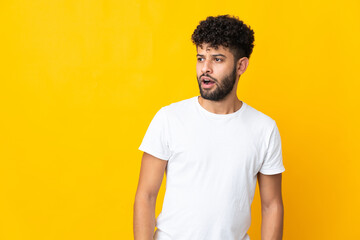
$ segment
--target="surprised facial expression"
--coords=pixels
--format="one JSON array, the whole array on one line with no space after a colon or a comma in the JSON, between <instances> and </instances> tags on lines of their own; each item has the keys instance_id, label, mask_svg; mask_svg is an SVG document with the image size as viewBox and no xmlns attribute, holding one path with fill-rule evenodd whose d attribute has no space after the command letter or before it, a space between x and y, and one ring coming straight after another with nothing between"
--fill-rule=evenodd
<instances>
[{"instance_id":1,"label":"surprised facial expression","mask_svg":"<svg viewBox=\"0 0 360 240\"><path fill-rule=\"evenodd\" d=\"M196 63L197 78L201 96L202 98L214 101L219 101L223 99L232 91L236 81L237 76L236 73L236 68L233 55L228 48L221 46L217 48L210 47L208 44L202 44L197 47L197 65Z\"/></svg>"}]
</instances>

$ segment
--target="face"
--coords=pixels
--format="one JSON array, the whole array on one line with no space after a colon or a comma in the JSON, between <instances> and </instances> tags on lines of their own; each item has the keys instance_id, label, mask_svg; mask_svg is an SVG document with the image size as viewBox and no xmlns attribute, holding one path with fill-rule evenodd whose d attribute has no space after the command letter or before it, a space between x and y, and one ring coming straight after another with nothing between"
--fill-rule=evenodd
<instances>
[{"instance_id":1,"label":"face","mask_svg":"<svg viewBox=\"0 0 360 240\"><path fill-rule=\"evenodd\" d=\"M233 89L237 78L238 78L233 54L228 50L230 49L220 46L216 49L208 46L206 43L197 47L197 65L196 63L197 78L201 96L202 98L214 101L219 101L225 98Z\"/></svg>"}]
</instances>

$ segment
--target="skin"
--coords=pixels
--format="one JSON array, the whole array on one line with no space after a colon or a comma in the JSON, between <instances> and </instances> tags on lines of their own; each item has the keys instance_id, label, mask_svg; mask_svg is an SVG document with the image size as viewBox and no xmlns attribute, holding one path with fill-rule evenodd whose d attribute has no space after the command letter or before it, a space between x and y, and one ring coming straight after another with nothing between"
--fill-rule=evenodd
<instances>
[{"instance_id":1,"label":"skin","mask_svg":"<svg viewBox=\"0 0 360 240\"><path fill-rule=\"evenodd\" d=\"M213 48L206 44L197 47L197 62L196 66L197 78L201 94L198 100L202 107L211 112L218 114L227 114L235 112L242 107L242 101L239 100L236 93L239 77L246 71L249 61L248 57L243 57L236 61L230 49L222 46ZM139 180L134 205L134 240L152 240L155 227L155 208L157 196L161 185L168 161L162 160L144 152L142 158ZM281 190L281 184L282 174L268 175L264 175L259 172L257 176L261 200L262 215L261 236L261 240L281 240L283 232L283 206ZM200 82L203 74L210 76L217 83L210 89L202 89ZM214 100L210 100L214 93L218 92L225 91L224 84L227 80L233 86L227 95L220 99Z\"/></svg>"},{"instance_id":2,"label":"skin","mask_svg":"<svg viewBox=\"0 0 360 240\"><path fill-rule=\"evenodd\" d=\"M162 182L165 170L167 165L167 161L157 158L145 152L144 151L142 158L139 180L134 204L133 226L134 234L134 240L152 240L155 228L155 209L157 196Z\"/></svg>"},{"instance_id":3,"label":"skin","mask_svg":"<svg viewBox=\"0 0 360 240\"><path fill-rule=\"evenodd\" d=\"M197 47L197 62L196 66L197 78L200 90L201 95L198 100L202 107L211 112L218 114L227 114L232 113L241 108L243 102L238 99L236 91L240 75L244 73L250 60L246 57L240 58L236 63L234 57L229 49L222 46L215 48L211 47L207 44L202 44ZM206 99L206 97L220 88L226 78L232 75L235 70L235 74L234 85L232 89L224 98L217 101ZM215 85L210 89L205 89L201 87L200 82L201 81L200 76L205 75L205 74L216 80Z\"/></svg>"},{"instance_id":4,"label":"skin","mask_svg":"<svg viewBox=\"0 0 360 240\"><path fill-rule=\"evenodd\" d=\"M283 227L284 209L281 190L282 174L266 175L259 172L257 175L258 181L261 200L262 217L261 232L261 240L281 240L283 237Z\"/></svg>"}]
</instances>

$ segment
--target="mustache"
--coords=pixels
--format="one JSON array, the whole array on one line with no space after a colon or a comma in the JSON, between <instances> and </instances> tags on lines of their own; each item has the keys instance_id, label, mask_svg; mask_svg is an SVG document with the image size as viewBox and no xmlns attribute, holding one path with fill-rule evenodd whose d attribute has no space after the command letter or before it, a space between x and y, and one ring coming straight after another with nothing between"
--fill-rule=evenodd
<instances>
[{"instance_id":1,"label":"mustache","mask_svg":"<svg viewBox=\"0 0 360 240\"><path fill-rule=\"evenodd\" d=\"M207 74L203 74L201 75L200 75L199 79L200 81L201 77L204 77L202 76L207 77L211 79L215 82L217 82L217 79L214 78Z\"/></svg>"}]
</instances>

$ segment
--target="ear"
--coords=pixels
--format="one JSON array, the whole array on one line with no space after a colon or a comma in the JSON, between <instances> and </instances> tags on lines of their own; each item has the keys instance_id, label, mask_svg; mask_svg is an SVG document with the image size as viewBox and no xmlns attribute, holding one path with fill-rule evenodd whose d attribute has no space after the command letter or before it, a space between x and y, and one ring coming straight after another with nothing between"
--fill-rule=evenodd
<instances>
[{"instance_id":1,"label":"ear","mask_svg":"<svg viewBox=\"0 0 360 240\"><path fill-rule=\"evenodd\" d=\"M236 67L237 73L238 75L242 75L246 70L249 63L249 59L247 57L243 57L241 58L237 61L237 65Z\"/></svg>"}]
</instances>

